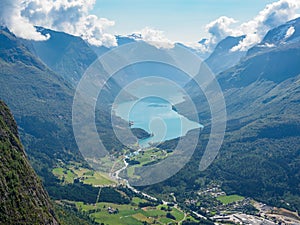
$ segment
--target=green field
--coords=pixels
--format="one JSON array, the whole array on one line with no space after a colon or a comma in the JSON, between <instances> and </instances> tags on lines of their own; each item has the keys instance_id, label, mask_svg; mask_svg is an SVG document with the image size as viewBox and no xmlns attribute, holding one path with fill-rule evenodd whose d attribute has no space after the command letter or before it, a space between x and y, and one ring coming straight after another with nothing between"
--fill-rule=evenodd
<instances>
[{"instance_id":1,"label":"green field","mask_svg":"<svg viewBox=\"0 0 300 225\"><path fill-rule=\"evenodd\" d=\"M181 221L184 217L184 214L182 212L175 208L173 208L172 213L172 215L174 215L177 221Z\"/></svg>"},{"instance_id":2,"label":"green field","mask_svg":"<svg viewBox=\"0 0 300 225\"><path fill-rule=\"evenodd\" d=\"M58 177L62 177L64 174L64 168L60 168L62 167L58 168L54 168L52 171L53 174Z\"/></svg>"},{"instance_id":3,"label":"green field","mask_svg":"<svg viewBox=\"0 0 300 225\"><path fill-rule=\"evenodd\" d=\"M74 179L76 176L73 172L67 169L65 169L61 167L57 168L54 168L52 171L53 174L62 181L63 184L73 183Z\"/></svg>"},{"instance_id":4,"label":"green field","mask_svg":"<svg viewBox=\"0 0 300 225\"><path fill-rule=\"evenodd\" d=\"M86 161L97 171L108 174L108 173L112 173L124 167L123 156L126 152L127 150L124 149L119 152L117 152L113 154L107 154L106 156L99 158L96 159L96 160L93 158L86 158Z\"/></svg>"},{"instance_id":5,"label":"green field","mask_svg":"<svg viewBox=\"0 0 300 225\"><path fill-rule=\"evenodd\" d=\"M150 149L143 152L142 152L136 156L135 156L130 159L134 160L139 161L141 166L151 162L163 159L167 157L167 153L165 151L158 149Z\"/></svg>"},{"instance_id":6,"label":"green field","mask_svg":"<svg viewBox=\"0 0 300 225\"><path fill-rule=\"evenodd\" d=\"M92 205L85 204L81 202L76 202L76 207L81 211L88 213L90 217L95 219L96 222L103 223L107 225L116 225L114 224L123 225L142 225L144 221L150 224L156 224L177 223L184 218L184 214L175 208L170 208L170 211L167 211L168 206L164 205L160 205L155 207L150 207L140 208L136 205L141 202L145 202L148 200L141 199L137 197L134 197L131 203L126 205L126 204L103 203L103 202ZM169 212L175 216L176 220L173 220L166 217L166 214ZM119 211L115 214L109 214L109 208L116 209ZM165 210L160 209L164 206Z\"/></svg>"},{"instance_id":7,"label":"green field","mask_svg":"<svg viewBox=\"0 0 300 225\"><path fill-rule=\"evenodd\" d=\"M130 157L130 160L138 161L139 163L140 164L133 165L129 165L126 170L128 177L133 178L139 178L139 177L135 175L135 168L147 165L149 163L155 163L160 161L161 160L165 159L168 155L168 153L166 153L166 151L159 149L153 148L140 152L138 155Z\"/></svg>"},{"instance_id":8,"label":"green field","mask_svg":"<svg viewBox=\"0 0 300 225\"><path fill-rule=\"evenodd\" d=\"M148 202L149 205L153 204L142 198L135 196L133 196L129 204L118 204L102 202L98 202L97 204L86 204L82 202L74 202L77 209L81 212L83 212L98 223L103 223L106 225L142 225L146 222L148 224L165 224L169 223L176 224L184 218L184 213L173 207L169 207L164 205L141 207L139 204ZM72 183L77 179L86 184L90 184L94 186L99 186L116 185L105 173L91 170L87 168L82 167L82 165L73 164L65 165L61 164L56 168L51 171L56 177L60 179L63 184ZM157 159L165 156L164 153L154 149L146 153L146 152L138 158L143 164L148 162L154 158ZM175 217L175 219L167 218L167 213L169 213ZM134 167L131 167L132 171L132 174L134 171ZM155 152L158 156L153 157Z\"/></svg>"},{"instance_id":9,"label":"green field","mask_svg":"<svg viewBox=\"0 0 300 225\"><path fill-rule=\"evenodd\" d=\"M133 197L131 203L132 201L132 205L138 205L139 203L143 203L147 202L147 200L136 197Z\"/></svg>"},{"instance_id":10,"label":"green field","mask_svg":"<svg viewBox=\"0 0 300 225\"><path fill-rule=\"evenodd\" d=\"M115 183L114 181L109 178L109 176L104 173L95 171L85 168L84 168L79 165L75 165L71 164L69 165L63 165L59 167L53 169L52 172L57 178L61 180L62 184L66 184L73 183L75 178L76 179L80 179L83 183L88 184L90 184L94 186L103 186L114 185Z\"/></svg>"},{"instance_id":11,"label":"green field","mask_svg":"<svg viewBox=\"0 0 300 225\"><path fill-rule=\"evenodd\" d=\"M94 210L101 210L101 211L89 213L89 215L93 218L98 222L112 225L117 224L124 224L128 225L133 224L133 225L138 224L136 225L143 224L133 217L132 216L142 211L141 209L135 210L134 206L128 205L122 205L110 203L98 203L95 205L88 205L81 203L77 203L77 206L80 210L88 212ZM110 214L108 213L108 209L109 207L120 210L118 214Z\"/></svg>"},{"instance_id":12,"label":"green field","mask_svg":"<svg viewBox=\"0 0 300 225\"><path fill-rule=\"evenodd\" d=\"M240 201L244 199L244 197L237 195L227 195L229 196L223 195L225 196L221 196L217 197L217 201L218 199L222 204L226 205L234 202Z\"/></svg>"}]
</instances>

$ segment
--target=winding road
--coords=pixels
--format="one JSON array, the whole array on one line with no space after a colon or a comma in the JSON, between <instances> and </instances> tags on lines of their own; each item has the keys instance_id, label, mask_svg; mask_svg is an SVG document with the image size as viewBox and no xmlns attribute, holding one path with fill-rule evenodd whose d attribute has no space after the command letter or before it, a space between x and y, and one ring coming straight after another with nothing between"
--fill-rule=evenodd
<instances>
[{"instance_id":1,"label":"winding road","mask_svg":"<svg viewBox=\"0 0 300 225\"><path fill-rule=\"evenodd\" d=\"M128 156L124 155L123 160L124 166L115 172L111 171L110 176L114 179L118 181L118 182L123 181L125 182L126 186L130 189L135 193L140 194L149 199L156 201L158 201L158 199L143 192L136 189L129 184L128 180L120 177L119 174L127 168L129 164L126 161L127 158L128 160ZM175 197L174 193L169 194L172 195L175 205L174 207L181 212L184 213L184 217L180 222L179 220L178 224L182 224L182 222L186 219L187 215L187 213L185 212L178 206L176 197ZM207 218L194 211L191 211L191 214L193 214L199 218L206 219L208 219ZM164 205L168 205L170 203L163 200L162 201ZM135 152L139 153L142 149L139 149ZM112 167L112 171L115 165L114 163L114 166Z\"/></svg>"}]
</instances>

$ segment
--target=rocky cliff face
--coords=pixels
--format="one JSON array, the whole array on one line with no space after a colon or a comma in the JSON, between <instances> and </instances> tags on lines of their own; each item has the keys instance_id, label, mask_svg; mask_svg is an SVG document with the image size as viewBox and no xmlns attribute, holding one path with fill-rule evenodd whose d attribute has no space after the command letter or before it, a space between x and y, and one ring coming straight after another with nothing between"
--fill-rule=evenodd
<instances>
[{"instance_id":1,"label":"rocky cliff face","mask_svg":"<svg viewBox=\"0 0 300 225\"><path fill-rule=\"evenodd\" d=\"M37 176L31 167L28 161L18 136L17 126L14 119L7 106L0 100L0 224L58 224L57 220L54 214L48 195Z\"/></svg>"}]
</instances>

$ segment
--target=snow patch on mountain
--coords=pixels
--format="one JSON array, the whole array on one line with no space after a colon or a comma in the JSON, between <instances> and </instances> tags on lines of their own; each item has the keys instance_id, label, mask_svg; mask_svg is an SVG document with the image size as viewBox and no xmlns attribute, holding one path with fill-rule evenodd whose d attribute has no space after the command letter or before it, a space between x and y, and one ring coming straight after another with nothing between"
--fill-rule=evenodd
<instances>
[{"instance_id":1,"label":"snow patch on mountain","mask_svg":"<svg viewBox=\"0 0 300 225\"><path fill-rule=\"evenodd\" d=\"M292 36L295 32L295 28L293 26L289 28L286 33L285 38L286 39Z\"/></svg>"}]
</instances>

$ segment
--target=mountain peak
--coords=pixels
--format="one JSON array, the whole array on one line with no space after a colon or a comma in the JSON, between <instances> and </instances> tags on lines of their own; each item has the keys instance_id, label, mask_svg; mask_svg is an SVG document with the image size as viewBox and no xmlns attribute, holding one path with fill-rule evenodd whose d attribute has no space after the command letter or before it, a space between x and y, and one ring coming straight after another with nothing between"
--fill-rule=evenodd
<instances>
[{"instance_id":1,"label":"mountain peak","mask_svg":"<svg viewBox=\"0 0 300 225\"><path fill-rule=\"evenodd\" d=\"M241 35L243 36L232 37L234 36L229 36L222 40L218 43L215 49L215 52L219 52L223 53L224 52L228 52L235 46L239 44L239 42L243 40L246 36L247 35Z\"/></svg>"},{"instance_id":2,"label":"mountain peak","mask_svg":"<svg viewBox=\"0 0 300 225\"><path fill-rule=\"evenodd\" d=\"M286 23L269 31L261 43L261 45L267 45L265 44L274 45L278 45L293 41L294 40L297 38L297 40L300 36L300 18L297 18Z\"/></svg>"},{"instance_id":3,"label":"mountain peak","mask_svg":"<svg viewBox=\"0 0 300 225\"><path fill-rule=\"evenodd\" d=\"M245 37L245 35L244 35L236 37L230 36L229 36L219 42L212 54L207 58L206 62L210 67L213 72L217 74L233 66L240 61L240 60L245 54L245 52L239 51L231 51L231 50L234 46L238 45L240 41L242 41Z\"/></svg>"},{"instance_id":4,"label":"mountain peak","mask_svg":"<svg viewBox=\"0 0 300 225\"><path fill-rule=\"evenodd\" d=\"M300 41L300 17L299 17L275 28L270 30L265 36L263 40L259 44L248 50L247 56L249 56L257 53L271 50L277 47L283 47L290 44L296 43Z\"/></svg>"}]
</instances>

